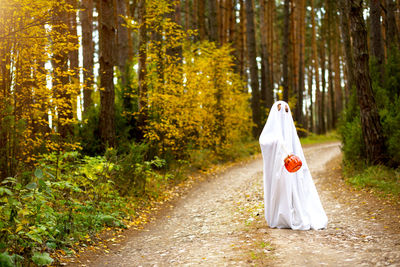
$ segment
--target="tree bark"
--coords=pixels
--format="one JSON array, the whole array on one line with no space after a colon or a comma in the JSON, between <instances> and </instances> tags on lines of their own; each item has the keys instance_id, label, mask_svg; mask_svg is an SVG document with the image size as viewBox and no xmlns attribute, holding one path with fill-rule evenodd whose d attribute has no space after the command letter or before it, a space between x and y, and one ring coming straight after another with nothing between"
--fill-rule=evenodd
<instances>
[{"instance_id":1,"label":"tree bark","mask_svg":"<svg viewBox=\"0 0 400 267\"><path fill-rule=\"evenodd\" d=\"M338 23L335 23L335 37L334 39L335 41L333 49L334 49L333 65L334 77L335 99L335 108L336 114L334 123L335 123L334 127L336 127L337 117L338 119L338 114L341 114L343 107L343 95L342 91L341 80L340 61L341 55L340 50L341 52L340 40L340 36L339 32ZM335 22L337 18L335 14Z\"/></svg>"},{"instance_id":2,"label":"tree bark","mask_svg":"<svg viewBox=\"0 0 400 267\"><path fill-rule=\"evenodd\" d=\"M113 78L114 55L115 43L114 9L114 1L100 0L100 8L99 33L100 55L99 59L100 63L100 112L99 127L101 140L104 147L108 146L113 147L115 146L115 109L114 105L115 97Z\"/></svg>"},{"instance_id":3,"label":"tree bark","mask_svg":"<svg viewBox=\"0 0 400 267\"><path fill-rule=\"evenodd\" d=\"M271 108L273 104L273 85L271 82L271 78L270 67L271 63L269 60L270 56L269 55L269 49L267 45L267 27L266 23L267 23L266 11L265 0L260 0L260 31L261 45L262 63L261 96L261 105L267 108Z\"/></svg>"},{"instance_id":4,"label":"tree bark","mask_svg":"<svg viewBox=\"0 0 400 267\"><path fill-rule=\"evenodd\" d=\"M340 0L339 6L340 8L340 13L341 33L341 37L343 41L343 45L345 54L345 63L346 61L345 67L347 80L345 93L346 105L349 101L354 85L355 87L354 76L354 62L353 58L351 41L350 37L349 18L348 16L349 12L348 0Z\"/></svg>"},{"instance_id":5,"label":"tree bark","mask_svg":"<svg viewBox=\"0 0 400 267\"><path fill-rule=\"evenodd\" d=\"M273 89L274 85L274 75L275 73L280 76L280 74L278 71L274 72L275 68L274 65L276 64L275 59L276 58L280 59L279 54L279 49L276 54L276 56L274 50L280 46L276 45L275 46L276 41L274 37L275 33L274 25L275 17L275 1L273 0L267 0L267 16L266 14L267 22L267 44L269 60L270 65L266 67L268 67L270 76L268 78ZM279 70L281 68L279 67L275 69Z\"/></svg>"},{"instance_id":6,"label":"tree bark","mask_svg":"<svg viewBox=\"0 0 400 267\"><path fill-rule=\"evenodd\" d=\"M325 76L326 72L326 65L325 50L325 46L324 39L322 39L320 45L320 51L321 73L322 91L320 97L319 108L318 112L319 122L320 129L319 127L319 134L325 134L326 132L325 111L325 102L326 84L326 80Z\"/></svg>"},{"instance_id":7,"label":"tree bark","mask_svg":"<svg viewBox=\"0 0 400 267\"><path fill-rule=\"evenodd\" d=\"M316 94L315 99L316 99L315 104L316 113L317 115L319 111L320 97L320 87L319 72L319 68L317 52L316 31L315 17L314 0L311 0L311 16L312 32L311 47L312 51L313 65L315 81ZM320 117L316 116L316 130L319 129L319 118Z\"/></svg>"},{"instance_id":8,"label":"tree bark","mask_svg":"<svg viewBox=\"0 0 400 267\"><path fill-rule=\"evenodd\" d=\"M298 11L297 9L298 15L297 27L298 35L298 52L299 56L298 65L298 74L297 97L297 102L295 112L296 120L299 125L303 125L303 97L305 85L304 82L304 78L305 60L304 62L305 46L304 38L305 32L305 2L301 0L296 3L298 3Z\"/></svg>"},{"instance_id":9,"label":"tree bark","mask_svg":"<svg viewBox=\"0 0 400 267\"><path fill-rule=\"evenodd\" d=\"M139 28L139 60L138 75L139 97L138 107L139 111L139 116L138 120L139 132L138 140L142 140L144 137L144 133L147 121L148 116L147 86L145 78L147 73L146 66L147 51L146 49L147 37L146 14L146 0L139 0L138 10Z\"/></svg>"},{"instance_id":10,"label":"tree bark","mask_svg":"<svg viewBox=\"0 0 400 267\"><path fill-rule=\"evenodd\" d=\"M371 80L369 70L369 59L367 43L367 33L362 12L362 2L354 0L349 0L350 4L350 15L351 34L354 46L355 79L357 90L357 94L360 107L360 114L364 145L366 150L366 158L368 162L374 164L381 163L385 163L385 141L383 136L381 124L372 89Z\"/></svg>"},{"instance_id":11,"label":"tree bark","mask_svg":"<svg viewBox=\"0 0 400 267\"><path fill-rule=\"evenodd\" d=\"M218 40L218 30L217 11L217 5L216 0L208 0L209 6L209 15L210 29L209 40L212 42L217 42Z\"/></svg>"},{"instance_id":12,"label":"tree bark","mask_svg":"<svg viewBox=\"0 0 400 267\"><path fill-rule=\"evenodd\" d=\"M245 71L246 62L245 61L246 55L245 57L246 51L246 39L245 28L246 30L245 21L246 21L245 16L245 9L244 0L239 0L240 7L240 11L239 15L240 19L240 23L239 28L240 28L239 32L240 32L239 36L240 40L239 42L240 46L239 57L239 61L240 67L239 65L240 72L240 76L245 82L245 92L247 92L247 74Z\"/></svg>"},{"instance_id":13,"label":"tree bark","mask_svg":"<svg viewBox=\"0 0 400 267\"><path fill-rule=\"evenodd\" d=\"M380 19L382 11L380 5L380 0L370 0L370 27L371 49L371 54L375 59L378 66L379 72L380 81L383 82L384 74L384 51L382 34L381 25Z\"/></svg>"},{"instance_id":14,"label":"tree bark","mask_svg":"<svg viewBox=\"0 0 400 267\"><path fill-rule=\"evenodd\" d=\"M222 45L223 43L223 26L224 28L223 21L223 0L218 0L217 3L217 12L218 30L218 43Z\"/></svg>"},{"instance_id":15,"label":"tree bark","mask_svg":"<svg viewBox=\"0 0 400 267\"><path fill-rule=\"evenodd\" d=\"M315 123L314 122L314 110L313 105L314 107L313 98L313 92L312 88L313 80L313 68L312 64L309 64L308 71L308 93L310 100L309 112L310 112L308 123L308 129L310 132L314 132L315 131L314 128Z\"/></svg>"},{"instance_id":16,"label":"tree bark","mask_svg":"<svg viewBox=\"0 0 400 267\"><path fill-rule=\"evenodd\" d=\"M69 52L69 67L72 74L70 76L70 82L73 87L71 94L72 108L72 114L74 119L77 119L77 110L78 112L77 103L77 98L80 87L79 70L79 51L78 49L79 43L77 31L77 16L75 11L69 12L68 17L69 17L68 21L69 33L69 42L74 45L75 48ZM78 10L78 0L67 0L74 10Z\"/></svg>"},{"instance_id":17,"label":"tree bark","mask_svg":"<svg viewBox=\"0 0 400 267\"><path fill-rule=\"evenodd\" d=\"M297 0L290 0L290 15L289 19L290 27L289 33L290 31L289 45L290 49L289 56L289 60L290 64L289 69L289 81L290 79L289 86L290 90L289 91L289 97L293 96L297 97L298 89L297 87L298 83L298 43L297 39L298 37L297 22L298 10L297 4L294 3L299 1ZM294 113L295 119L296 121L296 113Z\"/></svg>"},{"instance_id":18,"label":"tree bark","mask_svg":"<svg viewBox=\"0 0 400 267\"><path fill-rule=\"evenodd\" d=\"M185 0L185 31L187 31L191 28L189 22L189 4L190 0Z\"/></svg>"},{"instance_id":19,"label":"tree bark","mask_svg":"<svg viewBox=\"0 0 400 267\"><path fill-rule=\"evenodd\" d=\"M84 84L83 95L83 111L84 115L87 114L88 110L93 107L93 103L92 96L93 88L94 66L94 53L93 30L93 0L82 0L81 5L80 18L82 30L82 41L83 75Z\"/></svg>"},{"instance_id":20,"label":"tree bark","mask_svg":"<svg viewBox=\"0 0 400 267\"><path fill-rule=\"evenodd\" d=\"M261 128L260 100L259 84L258 77L258 69L256 59L257 55L256 51L256 47L255 30L254 21L253 0L246 0L246 7L247 29L247 38L248 56L250 72L251 81L252 97L251 104L253 115L253 122L255 126L253 128L253 135L255 138L259 135Z\"/></svg>"},{"instance_id":21,"label":"tree bark","mask_svg":"<svg viewBox=\"0 0 400 267\"><path fill-rule=\"evenodd\" d=\"M333 77L333 69L332 54L333 52L331 46L331 41L328 41L328 94L329 104L327 111L327 119L328 117L327 126L327 130L331 130L335 128L336 115L335 96L335 90L333 84L334 84Z\"/></svg>"},{"instance_id":22,"label":"tree bark","mask_svg":"<svg viewBox=\"0 0 400 267\"><path fill-rule=\"evenodd\" d=\"M197 7L198 15L197 13L198 21L198 27L200 38L200 40L205 40L206 36L205 23L205 4L204 0L199 0L198 3L198 9Z\"/></svg>"},{"instance_id":23,"label":"tree bark","mask_svg":"<svg viewBox=\"0 0 400 267\"><path fill-rule=\"evenodd\" d=\"M167 15L171 20L171 22L175 22L176 23L167 33L169 37L167 38L171 38L178 41L175 42L174 42L172 46L167 48L166 50L166 54L168 55L171 60L168 64L174 64L178 66L177 64L182 62L182 46L180 41L179 43L179 37L176 33L176 27L181 24L179 24L180 20L180 1L175 1L172 5L172 11L167 14Z\"/></svg>"},{"instance_id":24,"label":"tree bark","mask_svg":"<svg viewBox=\"0 0 400 267\"><path fill-rule=\"evenodd\" d=\"M236 33L235 29L236 19L236 9L235 0L228 0L228 5L229 23L228 29L229 33L228 38L228 42L232 44L233 43L235 42L235 37Z\"/></svg>"},{"instance_id":25,"label":"tree bark","mask_svg":"<svg viewBox=\"0 0 400 267\"><path fill-rule=\"evenodd\" d=\"M289 44L289 33L290 35L289 28L289 6L290 0L285 0L284 3L284 17L283 34L282 55L282 64L283 80L282 84L283 90L283 100L287 102L289 101L289 79L288 74L289 68L288 64Z\"/></svg>"},{"instance_id":26,"label":"tree bark","mask_svg":"<svg viewBox=\"0 0 400 267\"><path fill-rule=\"evenodd\" d=\"M128 74L128 67L129 43L128 36L129 34L128 29L125 25L126 23L124 18L127 14L127 4L126 0L116 0L117 28L117 33L116 38L117 42L117 60L116 64L118 67L121 74L121 83L124 88L127 86Z\"/></svg>"},{"instance_id":27,"label":"tree bark","mask_svg":"<svg viewBox=\"0 0 400 267\"><path fill-rule=\"evenodd\" d=\"M396 3L392 0L386 0L386 23L387 31L386 29L387 36L386 41L387 45L386 45L389 50L392 46L398 48L400 43L399 35L395 17L396 7Z\"/></svg>"}]
</instances>

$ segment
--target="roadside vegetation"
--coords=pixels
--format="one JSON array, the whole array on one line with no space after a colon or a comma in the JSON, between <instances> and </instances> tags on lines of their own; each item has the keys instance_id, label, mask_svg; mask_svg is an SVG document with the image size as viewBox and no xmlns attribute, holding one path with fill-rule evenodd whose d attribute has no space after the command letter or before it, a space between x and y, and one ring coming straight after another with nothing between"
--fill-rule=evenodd
<instances>
[{"instance_id":1,"label":"roadside vegetation","mask_svg":"<svg viewBox=\"0 0 400 267\"><path fill-rule=\"evenodd\" d=\"M372 87L376 102L383 131L385 137L384 144L385 151L384 158L378 163L373 163L367 160L366 155L366 149L363 139L363 133L361 124L359 104L357 101L357 96L354 90L351 96L351 100L342 117L338 131L342 142L342 148L344 156L343 164L344 176L347 182L358 188L371 189L383 196L392 197L400 201L400 166L400 96L399 92L400 78L400 54L397 48L393 48L384 67L383 83L375 58L371 58L370 67L371 71Z\"/></svg>"}]
</instances>

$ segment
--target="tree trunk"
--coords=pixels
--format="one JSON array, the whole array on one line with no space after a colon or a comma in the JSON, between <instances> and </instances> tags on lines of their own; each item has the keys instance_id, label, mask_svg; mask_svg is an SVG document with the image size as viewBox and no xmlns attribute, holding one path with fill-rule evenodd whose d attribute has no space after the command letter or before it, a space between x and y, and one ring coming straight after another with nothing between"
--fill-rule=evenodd
<instances>
[{"instance_id":1,"label":"tree trunk","mask_svg":"<svg viewBox=\"0 0 400 267\"><path fill-rule=\"evenodd\" d=\"M273 71L275 70L274 65L276 64L275 59L276 58L280 59L279 54L275 55L274 50L280 46L276 45L275 46L276 41L274 37L275 31L274 32L275 6L275 1L273 0L267 0L267 16L266 14L267 21L266 25L267 31L267 41L268 55L269 59L268 62L270 63L268 67L269 69L268 73L271 75L267 78L269 83L273 90L274 84L274 74L280 75L280 73ZM279 70L281 68L279 67L275 69Z\"/></svg>"},{"instance_id":2,"label":"tree trunk","mask_svg":"<svg viewBox=\"0 0 400 267\"><path fill-rule=\"evenodd\" d=\"M217 42L218 40L218 30L217 11L217 0L208 0L209 6L209 15L210 29L209 40L212 42Z\"/></svg>"},{"instance_id":3,"label":"tree trunk","mask_svg":"<svg viewBox=\"0 0 400 267\"><path fill-rule=\"evenodd\" d=\"M314 128L315 123L314 122L314 113L313 104L314 106L313 99L313 92L312 88L313 78L313 67L311 63L308 68L308 93L310 100L310 104L309 111L310 113L308 123L308 129L310 132L314 132L315 131Z\"/></svg>"},{"instance_id":4,"label":"tree trunk","mask_svg":"<svg viewBox=\"0 0 400 267\"><path fill-rule=\"evenodd\" d=\"M340 13L341 33L341 37L343 41L344 50L345 54L345 60L347 83L345 92L346 106L349 101L354 85L355 87L354 78L354 62L352 52L352 48L350 36L349 19L348 15L349 13L348 8L349 10L348 1L346 0L340 0L339 6L340 8Z\"/></svg>"},{"instance_id":5,"label":"tree trunk","mask_svg":"<svg viewBox=\"0 0 400 267\"><path fill-rule=\"evenodd\" d=\"M239 24L240 31L239 29L240 35L239 33L240 42L239 40L240 45L240 49L239 53L240 57L239 61L240 65L239 67L240 71L240 76L245 82L245 92L247 92L247 74L245 71L246 62L245 61L246 55L245 57L246 51L246 36L245 32L246 27L245 22L246 18L245 17L245 9L244 0L239 0L240 7L240 11L239 15L240 19L240 26Z\"/></svg>"},{"instance_id":6,"label":"tree trunk","mask_svg":"<svg viewBox=\"0 0 400 267\"><path fill-rule=\"evenodd\" d=\"M328 89L329 108L327 109L328 121L327 126L327 130L332 130L335 126L336 117L335 96L335 90L333 86L333 63L332 61L333 47L332 43L333 39L332 30L334 22L332 16L332 6L330 0L327 0L328 3L327 8L328 23L326 28L328 32L327 32L328 54Z\"/></svg>"},{"instance_id":7,"label":"tree trunk","mask_svg":"<svg viewBox=\"0 0 400 267\"><path fill-rule=\"evenodd\" d=\"M248 56L250 72L251 81L252 97L251 104L253 115L253 122L255 125L253 128L253 135L256 139L260 133L261 125L260 102L260 97L258 75L258 69L256 59L257 55L256 51L256 47L255 30L254 21L253 0L246 0L246 7L247 29L247 38Z\"/></svg>"},{"instance_id":8,"label":"tree trunk","mask_svg":"<svg viewBox=\"0 0 400 267\"><path fill-rule=\"evenodd\" d=\"M312 51L313 65L315 81L316 94L315 99L316 99L315 104L316 114L318 114L320 105L320 89L319 72L319 68L317 52L316 31L315 17L314 0L311 0L311 16L312 32L311 47ZM317 132L319 132L317 129L319 129L319 118L320 117L316 116L316 127Z\"/></svg>"},{"instance_id":9,"label":"tree trunk","mask_svg":"<svg viewBox=\"0 0 400 267\"><path fill-rule=\"evenodd\" d=\"M290 64L289 69L289 81L290 79L289 86L290 90L289 91L289 97L296 96L297 98L298 88L297 89L298 81L298 43L297 39L298 35L297 24L298 6L294 3L298 0L290 0L290 15L289 19L290 27L289 33L290 31L289 45L290 49L289 56L289 60ZM296 113L294 113L295 119L296 121Z\"/></svg>"},{"instance_id":10,"label":"tree trunk","mask_svg":"<svg viewBox=\"0 0 400 267\"><path fill-rule=\"evenodd\" d=\"M100 63L100 114L99 127L101 140L104 147L108 146L113 147L115 146L115 126L114 122L115 118L115 109L114 105L115 97L113 78L114 55L115 43L114 9L113 1L104 0L100 0L100 8L99 13L100 17L99 24L99 41L100 55L99 59Z\"/></svg>"},{"instance_id":11,"label":"tree trunk","mask_svg":"<svg viewBox=\"0 0 400 267\"><path fill-rule=\"evenodd\" d=\"M304 1L300 0L298 3L298 11L297 9L298 15L297 27L298 35L298 52L299 56L298 65L298 74L297 97L297 102L295 111L297 123L301 126L303 125L303 97L305 85L304 82L304 78L305 60L304 62L305 44L304 40L305 34L305 5Z\"/></svg>"},{"instance_id":12,"label":"tree trunk","mask_svg":"<svg viewBox=\"0 0 400 267\"><path fill-rule=\"evenodd\" d=\"M283 80L282 84L283 90L283 100L287 102L289 101L289 83L288 70L289 66L288 65L289 43L289 6L290 0L285 0L284 3L284 19L283 34L282 55L282 64Z\"/></svg>"},{"instance_id":13,"label":"tree trunk","mask_svg":"<svg viewBox=\"0 0 400 267\"><path fill-rule=\"evenodd\" d=\"M328 81L329 87L328 85L329 92L328 90L329 96L328 95L329 102L329 106L327 114L328 116L327 130L331 130L335 128L336 122L336 114L335 93L333 73L333 61L332 57L334 52L334 44L333 46L334 38L334 30L336 22L334 17L335 9L336 11L334 4L332 0L327 0L327 26L326 24L327 35L328 63Z\"/></svg>"},{"instance_id":14,"label":"tree trunk","mask_svg":"<svg viewBox=\"0 0 400 267\"><path fill-rule=\"evenodd\" d=\"M343 107L343 96L341 82L340 60L341 56L340 49L340 36L339 32L338 23L335 23L335 37L334 39L335 41L333 49L334 49L333 65L334 77L335 99L335 108L336 114L334 123L334 127L336 127L337 117L338 119L338 114L341 114ZM337 17L335 14L335 22Z\"/></svg>"},{"instance_id":15,"label":"tree trunk","mask_svg":"<svg viewBox=\"0 0 400 267\"><path fill-rule=\"evenodd\" d=\"M126 24L124 17L127 15L127 4L126 0L116 0L117 28L117 37L116 35L117 43L117 61L116 63L119 69L121 76L121 83L123 88L127 87L128 73L128 64L129 57L128 59L129 49L129 42L128 37L129 33L127 27L123 25Z\"/></svg>"},{"instance_id":16,"label":"tree trunk","mask_svg":"<svg viewBox=\"0 0 400 267\"><path fill-rule=\"evenodd\" d=\"M172 11L166 15L171 19L171 21L176 23L177 24L172 27L171 26L170 32L167 31L168 38L172 39L177 40L173 45L173 46L167 48L166 54L168 55L170 60L169 64L174 64L178 66L176 67L180 67L177 64L182 62L182 46L180 41L179 40L179 36L176 34L175 29L176 26L179 25L180 20L180 1L174 1L172 5Z\"/></svg>"},{"instance_id":17,"label":"tree trunk","mask_svg":"<svg viewBox=\"0 0 400 267\"><path fill-rule=\"evenodd\" d=\"M189 22L189 4L190 0L185 0L185 31L189 31L187 30L191 29Z\"/></svg>"},{"instance_id":18,"label":"tree trunk","mask_svg":"<svg viewBox=\"0 0 400 267\"><path fill-rule=\"evenodd\" d=\"M269 60L270 56L269 55L269 49L267 46L267 22L265 4L265 0L260 0L260 29L261 47L262 63L261 96L261 105L265 108L271 108L273 104L273 84L271 84L270 73L270 66L271 64Z\"/></svg>"},{"instance_id":19,"label":"tree trunk","mask_svg":"<svg viewBox=\"0 0 400 267\"><path fill-rule=\"evenodd\" d=\"M236 19L236 9L235 0L228 0L228 4L229 22L229 28L228 26L229 33L228 42L232 44L233 43L235 42L235 37L236 33L235 29Z\"/></svg>"},{"instance_id":20,"label":"tree trunk","mask_svg":"<svg viewBox=\"0 0 400 267\"><path fill-rule=\"evenodd\" d=\"M369 60L367 42L367 33L363 16L363 10L360 2L355 0L350 0L350 15L351 34L354 46L355 78L357 93L360 109L361 124L364 144L366 151L366 158L368 162L374 164L381 163L385 163L385 149L384 145L385 141L383 136L381 124L372 89L371 80L369 70Z\"/></svg>"},{"instance_id":21,"label":"tree trunk","mask_svg":"<svg viewBox=\"0 0 400 267\"><path fill-rule=\"evenodd\" d=\"M390 49L392 45L393 46L397 48L399 47L400 42L398 30L396 22L395 13L397 11L395 2L392 0L386 0L386 11L387 9L386 16L386 23L387 31L386 29L387 36L386 41L387 45L386 45L388 49Z\"/></svg>"},{"instance_id":22,"label":"tree trunk","mask_svg":"<svg viewBox=\"0 0 400 267\"><path fill-rule=\"evenodd\" d=\"M80 18L82 30L82 41L83 75L84 84L83 95L83 109L84 115L87 114L88 110L93 107L92 93L93 89L94 65L94 53L93 30L93 0L82 0L81 5Z\"/></svg>"},{"instance_id":23,"label":"tree trunk","mask_svg":"<svg viewBox=\"0 0 400 267\"><path fill-rule=\"evenodd\" d=\"M192 3L192 29L198 29L198 10L197 12L198 6L198 1L200 0L193 0ZM216 1L218 0L214 0Z\"/></svg>"},{"instance_id":24,"label":"tree trunk","mask_svg":"<svg viewBox=\"0 0 400 267\"><path fill-rule=\"evenodd\" d=\"M335 128L336 113L335 102L335 92L333 84L333 69L332 56L331 41L328 41L328 91L329 95L328 96L329 102L329 106L327 110L327 116L328 120L327 125L327 130L331 130Z\"/></svg>"},{"instance_id":25,"label":"tree trunk","mask_svg":"<svg viewBox=\"0 0 400 267\"><path fill-rule=\"evenodd\" d=\"M138 120L139 132L138 140L142 140L144 137L144 133L147 121L148 115L148 109L146 77L147 72L146 67L147 50L146 49L147 38L146 15L146 0L139 0L138 13L139 25L139 65L138 69L139 103L138 101L139 116Z\"/></svg>"},{"instance_id":26,"label":"tree trunk","mask_svg":"<svg viewBox=\"0 0 400 267\"><path fill-rule=\"evenodd\" d=\"M320 131L319 129L319 134L325 134L326 132L325 111L325 102L326 84L326 80L325 76L326 72L326 65L325 50L325 46L323 38L321 41L320 48L320 55L321 69L321 73L322 91L320 97L320 103L318 112Z\"/></svg>"},{"instance_id":27,"label":"tree trunk","mask_svg":"<svg viewBox=\"0 0 400 267\"><path fill-rule=\"evenodd\" d=\"M75 48L69 52L69 66L71 73L70 80L73 90L71 90L72 106L72 114L74 119L77 119L77 99L78 93L80 89L79 68L79 49L78 51L79 43L77 31L77 16L75 11L69 13L68 25L69 29L69 42L74 45ZM78 0L69 0L68 2L74 10L78 10Z\"/></svg>"},{"instance_id":28,"label":"tree trunk","mask_svg":"<svg viewBox=\"0 0 400 267\"><path fill-rule=\"evenodd\" d=\"M223 29L224 25L223 20L224 7L223 6L223 0L219 0L218 2L217 0L218 5L217 9L217 13L218 29L218 36L219 44L221 44L221 46L224 42L224 34Z\"/></svg>"},{"instance_id":29,"label":"tree trunk","mask_svg":"<svg viewBox=\"0 0 400 267\"><path fill-rule=\"evenodd\" d=\"M384 72L384 51L382 37L381 24L380 20L382 11L380 5L380 0L370 0L370 27L371 49L371 54L376 61L378 68L380 72L379 74L380 80L383 84Z\"/></svg>"},{"instance_id":30,"label":"tree trunk","mask_svg":"<svg viewBox=\"0 0 400 267\"><path fill-rule=\"evenodd\" d=\"M204 0L199 0L198 3L198 9L197 7L198 15L197 13L198 20L198 31L199 29L200 40L205 40L206 36L205 25L205 4Z\"/></svg>"}]
</instances>

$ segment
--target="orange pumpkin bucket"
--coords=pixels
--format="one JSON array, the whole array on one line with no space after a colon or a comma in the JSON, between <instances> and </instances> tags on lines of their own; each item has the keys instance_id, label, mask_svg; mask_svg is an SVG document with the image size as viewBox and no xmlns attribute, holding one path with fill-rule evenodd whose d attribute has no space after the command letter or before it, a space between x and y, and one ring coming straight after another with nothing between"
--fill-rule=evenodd
<instances>
[{"instance_id":1,"label":"orange pumpkin bucket","mask_svg":"<svg viewBox=\"0 0 400 267\"><path fill-rule=\"evenodd\" d=\"M289 172L293 173L297 171L301 168L302 164L302 162L299 157L296 156L292 154L293 155L289 155L284 159L285 167L288 171Z\"/></svg>"}]
</instances>

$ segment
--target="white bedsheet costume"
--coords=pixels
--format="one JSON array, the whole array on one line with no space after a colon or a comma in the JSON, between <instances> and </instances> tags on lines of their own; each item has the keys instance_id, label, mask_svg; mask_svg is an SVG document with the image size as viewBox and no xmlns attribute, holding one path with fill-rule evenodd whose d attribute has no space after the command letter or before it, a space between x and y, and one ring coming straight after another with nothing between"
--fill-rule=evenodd
<instances>
[{"instance_id":1,"label":"white bedsheet costume","mask_svg":"<svg viewBox=\"0 0 400 267\"><path fill-rule=\"evenodd\" d=\"M268 224L271 228L290 228L296 230L300 230L319 229L326 228L328 219L321 204L320 200L305 159L288 104L283 101L276 101L272 107L265 126L259 138L263 159L264 200L265 208L265 217ZM304 165L295 173L289 173L284 166L284 160L288 153L293 154L299 157ZM280 110L277 109L280 103Z\"/></svg>"}]
</instances>

